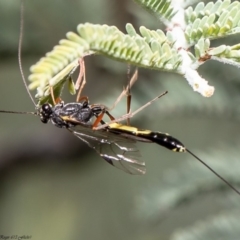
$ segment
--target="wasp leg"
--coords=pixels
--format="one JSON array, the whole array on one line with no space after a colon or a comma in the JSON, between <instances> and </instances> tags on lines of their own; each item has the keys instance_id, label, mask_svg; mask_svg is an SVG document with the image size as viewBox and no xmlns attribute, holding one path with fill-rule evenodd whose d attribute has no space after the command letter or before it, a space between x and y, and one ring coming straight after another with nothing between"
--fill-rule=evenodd
<instances>
[{"instance_id":1,"label":"wasp leg","mask_svg":"<svg viewBox=\"0 0 240 240\"><path fill-rule=\"evenodd\" d=\"M92 129L97 130L101 129L101 126L104 125L109 125L107 124L102 120L105 113L110 119L112 121L110 122L115 121L115 118L108 112L104 106L103 107L101 110L101 112L97 117L94 123L93 124ZM100 126L98 126L99 123L103 124Z\"/></svg>"},{"instance_id":2,"label":"wasp leg","mask_svg":"<svg viewBox=\"0 0 240 240\"><path fill-rule=\"evenodd\" d=\"M103 112L99 114L92 126L92 129L97 130L98 130L98 127L97 127L100 122L103 123L103 121L102 120L105 113L104 110Z\"/></svg>"},{"instance_id":3,"label":"wasp leg","mask_svg":"<svg viewBox=\"0 0 240 240\"><path fill-rule=\"evenodd\" d=\"M55 99L53 87L51 85L50 87L50 91L53 104L54 105L58 104L58 103L62 102L62 99L59 97Z\"/></svg>"},{"instance_id":4,"label":"wasp leg","mask_svg":"<svg viewBox=\"0 0 240 240\"><path fill-rule=\"evenodd\" d=\"M126 114L126 116L129 116L131 118L139 112L143 110L145 108L150 105L155 101L168 93L168 91L165 91L165 92L151 100L151 101L148 102L144 105L136 110L132 113Z\"/></svg>"},{"instance_id":5,"label":"wasp leg","mask_svg":"<svg viewBox=\"0 0 240 240\"><path fill-rule=\"evenodd\" d=\"M89 100L87 96L83 96L79 98L77 102L81 102L84 101L89 103Z\"/></svg>"},{"instance_id":6,"label":"wasp leg","mask_svg":"<svg viewBox=\"0 0 240 240\"><path fill-rule=\"evenodd\" d=\"M114 119L109 118L112 120L109 122L105 123L101 122L102 124L103 125L97 126L93 129L98 130L99 130L109 126L110 124L126 120L127 119L132 117L131 114L131 113L127 114L126 114L121 117L117 118L118 119L112 118ZM106 114L110 117L110 113L107 114L106 112Z\"/></svg>"},{"instance_id":7,"label":"wasp leg","mask_svg":"<svg viewBox=\"0 0 240 240\"><path fill-rule=\"evenodd\" d=\"M133 85L136 81L138 76L138 70L136 69L126 88L125 88L116 100L112 107L103 109L103 113L99 115L93 125L93 129L97 130L102 129L106 127L110 124L115 122L120 121L127 119L127 124L130 125L130 119L129 121L131 114L130 115L131 98L131 94L130 90ZM122 98L123 96L127 96L127 114L122 116L121 118L116 119L108 112L111 110L115 108L115 107L119 102ZM109 123L105 123L102 119L105 113L106 114L107 114L111 121ZM99 126L98 125L99 123L103 124Z\"/></svg>"},{"instance_id":8,"label":"wasp leg","mask_svg":"<svg viewBox=\"0 0 240 240\"><path fill-rule=\"evenodd\" d=\"M151 100L151 101L148 102L144 105L133 112L132 113L130 112L118 118L114 119L109 122L97 127L96 129L98 129L96 130L102 129L113 123L120 122L125 120L129 118L129 119L131 118L139 112L143 110L145 108L151 104L156 100L168 93L168 91L165 91L165 92Z\"/></svg>"},{"instance_id":9,"label":"wasp leg","mask_svg":"<svg viewBox=\"0 0 240 240\"><path fill-rule=\"evenodd\" d=\"M130 80L129 80L127 88L125 89L127 98L127 114L129 114L131 109L131 101L132 97L131 92L131 81L135 82L136 81L138 77L138 73L137 69L136 69L134 74ZM130 118L127 118L127 125L130 125Z\"/></svg>"},{"instance_id":10,"label":"wasp leg","mask_svg":"<svg viewBox=\"0 0 240 240\"><path fill-rule=\"evenodd\" d=\"M115 119L108 111L104 112L107 114L111 121L114 121Z\"/></svg>"},{"instance_id":11,"label":"wasp leg","mask_svg":"<svg viewBox=\"0 0 240 240\"><path fill-rule=\"evenodd\" d=\"M122 98L122 97L127 95L128 89L130 89L136 81L138 76L138 72L137 69L134 73L134 74L131 79L126 89L125 87L122 92L116 100L111 108L109 108L109 110L113 110L120 101Z\"/></svg>"},{"instance_id":12,"label":"wasp leg","mask_svg":"<svg viewBox=\"0 0 240 240\"><path fill-rule=\"evenodd\" d=\"M116 100L111 108L109 108L109 110L113 110L116 106L121 100L123 96L127 96L127 114L131 113L130 112L131 104L131 94L130 90L134 83L137 81L138 77L138 69L136 69L133 75L129 81L129 82L126 88L124 88L122 92ZM127 125L130 125L130 118L124 118L127 119ZM112 119L111 118L109 119L114 120L116 119Z\"/></svg>"},{"instance_id":13,"label":"wasp leg","mask_svg":"<svg viewBox=\"0 0 240 240\"><path fill-rule=\"evenodd\" d=\"M84 59L82 58L79 59L79 64L80 68L78 78L76 82L75 87L77 89L79 89L78 92L76 100L76 102L80 102L81 96L80 98L81 94L81 93L86 83L86 75L85 66Z\"/></svg>"}]
</instances>

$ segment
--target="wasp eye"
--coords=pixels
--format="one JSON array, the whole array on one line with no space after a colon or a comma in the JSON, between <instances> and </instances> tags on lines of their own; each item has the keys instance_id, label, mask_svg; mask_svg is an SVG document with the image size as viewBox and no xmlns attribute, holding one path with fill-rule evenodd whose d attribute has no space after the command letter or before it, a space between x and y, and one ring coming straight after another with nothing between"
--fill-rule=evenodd
<instances>
[{"instance_id":1,"label":"wasp eye","mask_svg":"<svg viewBox=\"0 0 240 240\"><path fill-rule=\"evenodd\" d=\"M46 103L47 104L43 104L41 108L41 111L46 114L51 114L52 112L52 108L50 104Z\"/></svg>"},{"instance_id":2,"label":"wasp eye","mask_svg":"<svg viewBox=\"0 0 240 240\"><path fill-rule=\"evenodd\" d=\"M47 123L49 119L50 118L46 118L42 116L40 118L43 123Z\"/></svg>"},{"instance_id":3,"label":"wasp eye","mask_svg":"<svg viewBox=\"0 0 240 240\"><path fill-rule=\"evenodd\" d=\"M47 104L43 104L41 107L40 112L40 118L43 123L47 123L48 121L51 117L52 111L53 113L52 106L50 104L46 103Z\"/></svg>"}]
</instances>

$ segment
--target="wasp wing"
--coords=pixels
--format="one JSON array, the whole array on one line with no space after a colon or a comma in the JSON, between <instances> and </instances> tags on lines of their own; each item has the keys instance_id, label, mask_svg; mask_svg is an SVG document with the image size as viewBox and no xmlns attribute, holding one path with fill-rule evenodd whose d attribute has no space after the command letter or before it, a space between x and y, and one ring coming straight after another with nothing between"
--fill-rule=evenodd
<instances>
[{"instance_id":1,"label":"wasp wing","mask_svg":"<svg viewBox=\"0 0 240 240\"><path fill-rule=\"evenodd\" d=\"M77 126L67 129L84 142L90 147L94 149L102 158L110 164L130 174L139 175L145 174L146 170L145 163L140 161L139 159L141 156L139 150L136 148L135 143L136 141L117 134L111 133L105 129L97 130L93 130L88 126L77 125Z\"/></svg>"}]
</instances>

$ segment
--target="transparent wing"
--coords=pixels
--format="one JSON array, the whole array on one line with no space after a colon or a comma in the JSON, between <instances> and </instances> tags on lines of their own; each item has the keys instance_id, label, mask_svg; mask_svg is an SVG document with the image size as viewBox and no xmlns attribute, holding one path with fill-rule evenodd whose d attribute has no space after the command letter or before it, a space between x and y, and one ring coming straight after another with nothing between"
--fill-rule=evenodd
<instances>
[{"instance_id":1,"label":"transparent wing","mask_svg":"<svg viewBox=\"0 0 240 240\"><path fill-rule=\"evenodd\" d=\"M139 151L135 145L135 140L124 137L120 135L115 134L108 132L105 130L93 130L87 126L78 125L69 129L67 129L84 142L90 147L94 149L102 158L110 164L130 174L139 175L145 174L146 170L145 163L139 160L141 156Z\"/></svg>"}]
</instances>

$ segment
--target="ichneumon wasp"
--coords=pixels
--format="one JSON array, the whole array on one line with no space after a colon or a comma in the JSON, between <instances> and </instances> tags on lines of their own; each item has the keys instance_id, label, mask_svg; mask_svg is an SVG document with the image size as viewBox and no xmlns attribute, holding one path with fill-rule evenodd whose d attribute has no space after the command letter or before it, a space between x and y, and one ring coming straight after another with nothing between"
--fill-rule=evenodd
<instances>
[{"instance_id":1,"label":"ichneumon wasp","mask_svg":"<svg viewBox=\"0 0 240 240\"><path fill-rule=\"evenodd\" d=\"M167 93L166 92L152 100L133 112L130 112L131 95L130 90L137 78L137 74L134 74L127 87L120 95L115 102L112 108L108 109L105 105L99 104L89 104L88 98L80 96L85 83L83 80L80 84L80 88L75 102L64 104L64 102L59 99L55 99L53 90L51 87L51 93L53 104L45 103L39 107L38 106L36 112L20 112L0 110L3 113L9 113L32 114L40 117L40 118L43 123L47 123L50 121L56 126L60 128L65 128L76 136L92 148L105 160L110 164L119 168L130 174L143 174L146 172L145 163L139 160L140 154L135 145L137 141L149 143L155 143L175 152L187 152L204 165L238 194L240 195L240 191L238 190L203 161L182 144L180 141L166 133L156 132L137 128L129 125L130 121L129 119L149 105L154 101ZM113 107L115 107L124 95L127 95L128 102L127 105L127 114L119 118L115 119L109 112ZM19 48L18 57L20 70L24 84L33 103L36 108L36 105L30 93L22 70L21 59L21 47L22 37L23 19L21 16L21 27L19 41ZM110 118L110 122L106 123L103 119L104 114ZM127 119L128 125L120 124L119 122Z\"/></svg>"}]
</instances>

